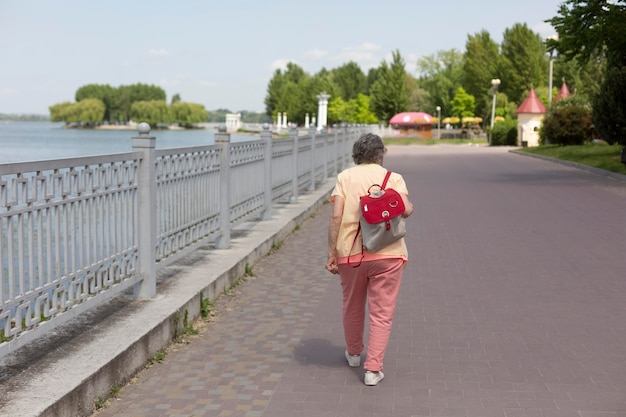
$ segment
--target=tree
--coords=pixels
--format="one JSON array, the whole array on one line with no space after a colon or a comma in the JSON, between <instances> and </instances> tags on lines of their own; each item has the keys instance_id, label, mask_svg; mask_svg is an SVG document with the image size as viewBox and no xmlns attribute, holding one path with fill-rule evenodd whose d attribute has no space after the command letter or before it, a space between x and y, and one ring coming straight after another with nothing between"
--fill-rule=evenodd
<instances>
[{"instance_id":1,"label":"tree","mask_svg":"<svg viewBox=\"0 0 626 417\"><path fill-rule=\"evenodd\" d=\"M304 82L302 86L302 113L300 116L294 115L300 123L304 123L307 112L310 116L316 114L318 110L318 105L319 101L317 97L323 92L327 93L332 99L340 96L337 91L336 85L331 81L330 72L323 67L318 73L311 77L308 77ZM330 124L331 119L327 120Z\"/></svg>"},{"instance_id":2,"label":"tree","mask_svg":"<svg viewBox=\"0 0 626 417\"><path fill-rule=\"evenodd\" d=\"M131 105L130 115L132 119L138 123L143 122L147 123L154 128L161 124L168 124L171 122L171 118L167 104L164 100L152 100L150 101L136 101Z\"/></svg>"},{"instance_id":3,"label":"tree","mask_svg":"<svg viewBox=\"0 0 626 417\"><path fill-rule=\"evenodd\" d=\"M334 123L344 122L362 124L374 124L378 122L378 120L373 112L372 112L370 104L371 100L370 97L360 93L357 98L346 101L339 97L331 99L328 108L328 116L329 122Z\"/></svg>"},{"instance_id":4,"label":"tree","mask_svg":"<svg viewBox=\"0 0 626 417\"><path fill-rule=\"evenodd\" d=\"M179 93L177 93L173 95L171 100L171 104L175 104L176 103L181 102L181 97Z\"/></svg>"},{"instance_id":5,"label":"tree","mask_svg":"<svg viewBox=\"0 0 626 417\"><path fill-rule=\"evenodd\" d=\"M620 144L626 147L626 98L625 92L626 58L626 38L623 34L626 30L626 0L592 0L590 1L568 0L559 7L559 15L547 20L555 29L558 35L558 40L549 40L548 48L554 48L567 60L576 60L582 63L606 61L606 72L598 92L592 96L593 123L595 128L607 142Z\"/></svg>"},{"instance_id":6,"label":"tree","mask_svg":"<svg viewBox=\"0 0 626 417\"><path fill-rule=\"evenodd\" d=\"M342 121L348 121L351 117L349 106L347 102L343 98L339 97L335 97L330 99L328 107L328 123L338 123Z\"/></svg>"},{"instance_id":7,"label":"tree","mask_svg":"<svg viewBox=\"0 0 626 417\"><path fill-rule=\"evenodd\" d=\"M353 110L354 108L354 118L352 122L360 124L373 124L378 123L378 120L373 112L371 108L371 99L369 96L362 94L358 94L357 98L350 101L354 102Z\"/></svg>"},{"instance_id":8,"label":"tree","mask_svg":"<svg viewBox=\"0 0 626 417\"><path fill-rule=\"evenodd\" d=\"M139 83L126 86L119 86L120 117L121 120L127 121L131 119L131 108L134 103L140 101L166 101L166 94L164 90L157 86Z\"/></svg>"},{"instance_id":9,"label":"tree","mask_svg":"<svg viewBox=\"0 0 626 417\"><path fill-rule=\"evenodd\" d=\"M75 94L76 103L86 99L99 99L105 106L105 111L104 120L110 121L114 120L118 117L120 110L118 89L114 88L107 84L102 85L98 84L89 84L79 88Z\"/></svg>"},{"instance_id":10,"label":"tree","mask_svg":"<svg viewBox=\"0 0 626 417\"><path fill-rule=\"evenodd\" d=\"M106 108L105 104L100 99L85 99L72 105L76 108L73 110L76 118L75 122L85 123L91 125L101 123L104 119Z\"/></svg>"},{"instance_id":11,"label":"tree","mask_svg":"<svg viewBox=\"0 0 626 417\"><path fill-rule=\"evenodd\" d=\"M525 97L524 92L528 91L531 86L538 86L547 85L548 71L548 62L546 58L546 47L540 36L528 28L526 24L517 24L505 30L501 47L502 53L502 74L500 78L502 82L500 89L514 102L521 103Z\"/></svg>"},{"instance_id":12,"label":"tree","mask_svg":"<svg viewBox=\"0 0 626 417\"><path fill-rule=\"evenodd\" d=\"M563 82L565 82L572 94L582 95L589 100L598 93L604 76L605 68L605 59L592 60L582 63L578 57L570 60L562 59L558 56L553 62L554 74L553 99L558 92Z\"/></svg>"},{"instance_id":13,"label":"tree","mask_svg":"<svg viewBox=\"0 0 626 417\"><path fill-rule=\"evenodd\" d=\"M182 126L189 127L197 123L201 123L206 121L208 117L208 113L203 105L195 103L183 102L179 101L172 104L169 108L169 114L171 122L177 123Z\"/></svg>"},{"instance_id":14,"label":"tree","mask_svg":"<svg viewBox=\"0 0 626 417\"><path fill-rule=\"evenodd\" d=\"M53 122L67 122L67 116L71 107L74 104L70 102L63 102L49 106L50 116L50 120Z\"/></svg>"},{"instance_id":15,"label":"tree","mask_svg":"<svg viewBox=\"0 0 626 417\"><path fill-rule=\"evenodd\" d=\"M602 86L599 93L595 97L592 102L593 118L594 127L601 137L611 144L617 143L626 147L626 66L620 67L612 67L608 69Z\"/></svg>"},{"instance_id":16,"label":"tree","mask_svg":"<svg viewBox=\"0 0 626 417\"><path fill-rule=\"evenodd\" d=\"M611 1L607 0L592 0L588 1L572 0L567 0L559 6L559 15L545 21L551 23L558 35L558 40L551 40L548 45L557 49L559 53L569 60L579 57L581 61L585 62L598 57L606 57L608 66L613 67L626 66L626 38L624 34L626 30L626 0Z\"/></svg>"},{"instance_id":17,"label":"tree","mask_svg":"<svg viewBox=\"0 0 626 417\"><path fill-rule=\"evenodd\" d=\"M416 78L407 72L406 71L405 78L406 76L405 82L407 94L407 107L409 110L422 111L428 111L437 107L432 102L429 93L425 90L419 87L419 83Z\"/></svg>"},{"instance_id":18,"label":"tree","mask_svg":"<svg viewBox=\"0 0 626 417\"><path fill-rule=\"evenodd\" d=\"M341 98L347 101L357 98L358 94L366 93L367 89L367 80L365 75L357 63L351 61L330 71L330 79L337 87L337 92Z\"/></svg>"},{"instance_id":19,"label":"tree","mask_svg":"<svg viewBox=\"0 0 626 417\"><path fill-rule=\"evenodd\" d=\"M424 89L429 94L430 98L431 107L439 105L442 110L442 114L449 114L451 110L450 103L458 87L462 86L463 72L463 56L456 48L451 50L439 51L434 55L423 57L419 59L417 64L419 76L418 80L420 87Z\"/></svg>"},{"instance_id":20,"label":"tree","mask_svg":"<svg viewBox=\"0 0 626 417\"><path fill-rule=\"evenodd\" d=\"M499 78L502 76L498 72L500 60L499 47L497 43L491 39L489 32L484 30L474 35L468 35L465 52L463 56L463 74L462 79L463 85L467 92L476 98L476 102L474 113L485 119L490 112L491 95L490 94L491 79Z\"/></svg>"},{"instance_id":21,"label":"tree","mask_svg":"<svg viewBox=\"0 0 626 417\"><path fill-rule=\"evenodd\" d=\"M370 68L368 71L366 78L366 87L365 94L367 95L371 95L371 89L372 87L378 79L379 75L379 68Z\"/></svg>"},{"instance_id":22,"label":"tree","mask_svg":"<svg viewBox=\"0 0 626 417\"><path fill-rule=\"evenodd\" d=\"M275 119L278 112L286 112L288 116L288 121L304 122L305 116L307 109L306 97L304 88L307 81L310 77L303 69L294 63L288 63L284 72L279 69L276 70L268 86L267 94L265 99L266 111L268 115Z\"/></svg>"},{"instance_id":23,"label":"tree","mask_svg":"<svg viewBox=\"0 0 626 417\"><path fill-rule=\"evenodd\" d=\"M468 94L463 87L459 87L451 103L453 115L459 115L460 118L465 117L473 117L474 115L475 100L473 96Z\"/></svg>"},{"instance_id":24,"label":"tree","mask_svg":"<svg viewBox=\"0 0 626 417\"><path fill-rule=\"evenodd\" d=\"M386 61L382 61L379 70L378 78L372 87L371 92L371 103L372 109L377 118L386 124L394 115L407 109L408 99L406 89L405 64L400 52L397 50L392 53L392 61L389 66Z\"/></svg>"}]
</instances>

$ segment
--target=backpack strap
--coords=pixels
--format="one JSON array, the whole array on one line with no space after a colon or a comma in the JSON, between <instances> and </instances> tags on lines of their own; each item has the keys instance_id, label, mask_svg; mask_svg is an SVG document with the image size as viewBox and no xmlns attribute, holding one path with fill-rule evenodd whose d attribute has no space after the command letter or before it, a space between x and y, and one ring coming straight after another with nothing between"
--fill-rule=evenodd
<instances>
[{"instance_id":1,"label":"backpack strap","mask_svg":"<svg viewBox=\"0 0 626 417\"><path fill-rule=\"evenodd\" d=\"M391 171L387 171L386 175L385 176L384 180L381 186L381 188L383 191L386 187L387 182L391 174Z\"/></svg>"}]
</instances>

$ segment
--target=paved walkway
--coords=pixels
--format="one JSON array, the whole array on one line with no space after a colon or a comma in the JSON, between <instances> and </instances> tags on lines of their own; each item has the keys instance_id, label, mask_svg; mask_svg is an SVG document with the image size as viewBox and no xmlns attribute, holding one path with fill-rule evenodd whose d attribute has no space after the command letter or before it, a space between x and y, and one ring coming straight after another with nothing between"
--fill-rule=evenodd
<instances>
[{"instance_id":1,"label":"paved walkway","mask_svg":"<svg viewBox=\"0 0 626 417\"><path fill-rule=\"evenodd\" d=\"M290 236L276 252L253 266L255 276L223 295L215 307L215 318L203 326L201 334L171 348L163 361L141 372L106 408L97 413L99 417L353 417L423 416L532 417L626 417L626 262L624 258L626 227L626 183L550 162L508 153L505 149L439 146L391 148L385 165L405 175L416 209L409 225L410 262L406 270L385 365L385 379L377 388L362 385L362 370L346 366L340 314L340 289L337 278L324 271L329 204Z\"/></svg>"}]
</instances>

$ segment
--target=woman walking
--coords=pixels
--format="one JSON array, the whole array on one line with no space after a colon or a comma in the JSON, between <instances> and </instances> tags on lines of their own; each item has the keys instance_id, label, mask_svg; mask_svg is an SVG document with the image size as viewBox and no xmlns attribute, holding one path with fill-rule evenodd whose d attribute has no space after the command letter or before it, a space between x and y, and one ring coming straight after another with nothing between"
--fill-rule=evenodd
<instances>
[{"instance_id":1,"label":"woman walking","mask_svg":"<svg viewBox=\"0 0 626 417\"><path fill-rule=\"evenodd\" d=\"M369 133L363 135L353 144L353 159L356 165L341 172L338 176L331 198L333 204L328 233L328 260L326 266L327 270L334 274L339 274L343 293L342 312L346 350L345 355L350 367L359 367L361 363L361 354L364 348L364 334L366 303L369 314L369 337L364 365L365 372L364 383L369 386L377 385L384 377L383 371L383 361L392 326L392 322L403 271L408 255L404 237L375 252L370 252L363 248L359 228L359 197L365 195L372 184L381 184L387 171L382 165L386 149L381 138L377 135ZM405 206L404 218L410 216L413 211L413 204L409 201L407 187L402 176L392 172L386 187L399 191Z\"/></svg>"}]
</instances>

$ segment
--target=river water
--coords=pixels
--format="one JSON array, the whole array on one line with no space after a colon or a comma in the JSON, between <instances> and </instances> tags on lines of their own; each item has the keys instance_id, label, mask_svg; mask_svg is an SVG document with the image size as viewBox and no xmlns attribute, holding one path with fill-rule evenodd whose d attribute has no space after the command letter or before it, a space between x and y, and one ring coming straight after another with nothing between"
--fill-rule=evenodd
<instances>
[{"instance_id":1,"label":"river water","mask_svg":"<svg viewBox=\"0 0 626 417\"><path fill-rule=\"evenodd\" d=\"M63 123L16 121L0 121L0 163L32 161L110 154L128 152L132 151L131 138L138 135L137 130L104 130L82 129L65 129ZM188 130L154 130L149 134L156 137L156 149L166 149L210 145L214 144L214 128ZM232 142L258 139L258 136L240 135L234 134L230 136Z\"/></svg>"}]
</instances>

